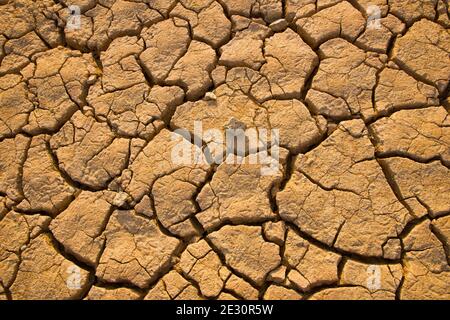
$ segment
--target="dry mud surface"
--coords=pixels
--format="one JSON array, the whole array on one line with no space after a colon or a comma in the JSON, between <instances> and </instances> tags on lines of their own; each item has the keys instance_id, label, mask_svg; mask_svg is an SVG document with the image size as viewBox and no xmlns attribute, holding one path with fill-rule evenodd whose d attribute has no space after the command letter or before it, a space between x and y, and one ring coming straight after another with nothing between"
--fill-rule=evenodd
<instances>
[{"instance_id":1,"label":"dry mud surface","mask_svg":"<svg viewBox=\"0 0 450 320\"><path fill-rule=\"evenodd\" d=\"M0 0L0 299L450 299L450 119L449 115L450 37L449 4L444 0L57 0ZM206 162L178 163L173 161L174 136L180 127L194 134L196 121L202 121L203 130L235 127L280 130L279 167L269 175L263 174L262 164ZM199 153L208 153L212 145L207 141L184 140ZM247 159L257 151L248 149Z\"/></svg>"}]
</instances>

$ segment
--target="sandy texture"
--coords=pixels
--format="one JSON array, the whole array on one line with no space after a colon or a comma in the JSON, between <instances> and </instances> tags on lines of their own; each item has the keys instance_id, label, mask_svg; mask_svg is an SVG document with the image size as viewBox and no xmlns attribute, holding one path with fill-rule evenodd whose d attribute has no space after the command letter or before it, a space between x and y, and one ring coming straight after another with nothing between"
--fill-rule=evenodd
<instances>
[{"instance_id":1,"label":"sandy texture","mask_svg":"<svg viewBox=\"0 0 450 320\"><path fill-rule=\"evenodd\" d=\"M448 0L98 0L0 0L0 299L84 299L88 300L147 299L295 300L308 299L450 299L450 14ZM262 134L243 150L216 137L232 130ZM279 145L261 132L275 129L279 132ZM378 8L376 22L372 16L375 4ZM181 152L180 146L189 147L189 154ZM67 8L79 8L79 16Z\"/></svg>"}]
</instances>

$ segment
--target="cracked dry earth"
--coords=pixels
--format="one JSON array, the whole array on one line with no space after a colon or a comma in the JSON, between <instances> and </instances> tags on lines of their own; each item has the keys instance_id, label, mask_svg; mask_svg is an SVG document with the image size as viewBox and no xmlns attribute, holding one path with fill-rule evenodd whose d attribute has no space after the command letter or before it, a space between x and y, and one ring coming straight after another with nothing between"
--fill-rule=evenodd
<instances>
[{"instance_id":1,"label":"cracked dry earth","mask_svg":"<svg viewBox=\"0 0 450 320\"><path fill-rule=\"evenodd\" d=\"M0 0L0 299L450 299L450 98L450 22L448 0L51 0ZM221 129L237 124L246 128L278 128L280 132L280 168L273 176L262 175L260 165L222 163L182 165L171 161L175 130L183 127L193 133L195 120L201 120L205 129ZM71 30L67 27L70 5L81 7L80 28ZM377 5L381 12L378 28L368 28L367 7ZM198 152L208 152L209 143L193 146ZM379 283L374 287L369 278L378 275Z\"/></svg>"}]
</instances>

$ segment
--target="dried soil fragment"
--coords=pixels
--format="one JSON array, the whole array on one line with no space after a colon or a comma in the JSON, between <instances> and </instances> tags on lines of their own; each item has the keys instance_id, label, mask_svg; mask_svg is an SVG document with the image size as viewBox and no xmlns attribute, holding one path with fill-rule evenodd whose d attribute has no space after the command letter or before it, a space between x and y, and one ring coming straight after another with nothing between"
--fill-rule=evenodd
<instances>
[{"instance_id":1,"label":"dried soil fragment","mask_svg":"<svg viewBox=\"0 0 450 320\"><path fill-rule=\"evenodd\" d=\"M56 251L50 237L45 233L30 241L29 245L22 254L22 260L15 280L10 289L13 299L18 300L48 300L79 299L87 288L89 280L89 273L72 262L66 259Z\"/></svg>"},{"instance_id":2,"label":"dried soil fragment","mask_svg":"<svg viewBox=\"0 0 450 320\"><path fill-rule=\"evenodd\" d=\"M134 211L115 211L112 215L105 230L104 235L106 242L105 248L96 271L96 275L105 281L119 283L130 283L143 288L155 280L164 269L168 267L172 256L176 250L179 244L179 240L165 235L161 231L155 221L146 219L136 215Z\"/></svg>"},{"instance_id":3,"label":"dried soil fragment","mask_svg":"<svg viewBox=\"0 0 450 320\"><path fill-rule=\"evenodd\" d=\"M450 79L450 60L449 56L450 48L450 31L437 24L426 19L422 19L414 24L405 35L399 38L394 45L393 54L394 61L419 78L434 84L442 93L447 86Z\"/></svg>"},{"instance_id":4,"label":"dried soil fragment","mask_svg":"<svg viewBox=\"0 0 450 320\"><path fill-rule=\"evenodd\" d=\"M264 241L261 235L261 227L239 226L225 226L219 230L208 235L208 238L220 252L224 255L226 262L229 266L250 279L258 285L262 285L263 282L268 273L277 267L280 263L279 248L277 245Z\"/></svg>"},{"instance_id":5,"label":"dried soil fragment","mask_svg":"<svg viewBox=\"0 0 450 320\"><path fill-rule=\"evenodd\" d=\"M369 139L367 130L362 121L355 120L341 123L335 132L319 146L305 155L300 155L296 160L294 173L284 190L276 195L281 217L296 224L301 230L329 246L334 246L340 249L367 256L383 256L382 245L390 238L395 238L403 229L408 221L412 218L407 210L397 198L388 183L382 169L374 157L374 148Z\"/></svg>"}]
</instances>

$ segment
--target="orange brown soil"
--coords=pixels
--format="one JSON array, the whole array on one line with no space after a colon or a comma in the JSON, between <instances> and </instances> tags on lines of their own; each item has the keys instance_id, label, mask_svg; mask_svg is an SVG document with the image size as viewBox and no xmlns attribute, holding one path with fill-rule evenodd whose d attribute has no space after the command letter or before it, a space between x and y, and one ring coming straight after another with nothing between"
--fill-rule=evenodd
<instances>
[{"instance_id":1,"label":"orange brown soil","mask_svg":"<svg viewBox=\"0 0 450 320\"><path fill-rule=\"evenodd\" d=\"M450 299L450 98L450 24L448 0L0 0L0 299ZM262 175L261 165L220 163L184 164L174 163L172 156L174 130L184 128L193 134L195 121L202 121L204 130L240 126L244 128L278 128L280 133L280 166L273 175ZM80 8L79 28L69 29L69 5ZM376 5L380 13L377 28L369 27L368 7ZM192 147L202 154L211 146L206 142Z\"/></svg>"}]
</instances>

